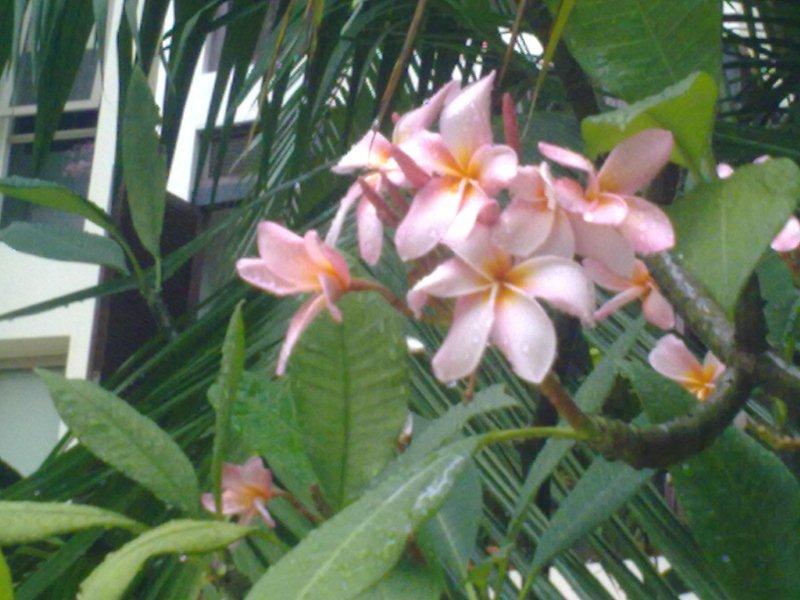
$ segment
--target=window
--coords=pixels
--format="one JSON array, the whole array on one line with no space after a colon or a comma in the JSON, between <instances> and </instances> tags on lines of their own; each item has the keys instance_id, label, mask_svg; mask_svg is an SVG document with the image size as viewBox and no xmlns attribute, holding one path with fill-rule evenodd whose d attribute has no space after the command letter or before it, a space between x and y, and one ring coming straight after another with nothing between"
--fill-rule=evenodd
<instances>
[{"instance_id":1,"label":"window","mask_svg":"<svg viewBox=\"0 0 800 600\"><path fill-rule=\"evenodd\" d=\"M94 146L94 125L96 121L96 111L69 114L62 122L63 127L78 127L57 132L42 170L35 174L33 167L33 139L34 117L15 118L7 158L7 175L33 177L61 184L84 196L88 193ZM15 221L42 223L78 229L83 228L83 218L74 215L6 197L0 205L0 227L4 227Z\"/></svg>"},{"instance_id":2,"label":"window","mask_svg":"<svg viewBox=\"0 0 800 600\"><path fill-rule=\"evenodd\" d=\"M0 458L23 476L33 473L42 463L58 442L61 424L59 416L53 405L49 392L40 378L29 368L0 368ZM52 366L54 371L63 373L63 360L46 359L42 361L34 361L39 366ZM61 366L53 365L61 362Z\"/></svg>"},{"instance_id":3,"label":"window","mask_svg":"<svg viewBox=\"0 0 800 600\"><path fill-rule=\"evenodd\" d=\"M252 183L251 176L256 171L255 154L248 148L248 144L252 123L244 123L233 126L228 136L228 140L222 156L222 166L217 184L216 195L213 194L214 186L214 173L223 150L221 130L217 130L213 133L209 148L208 156L199 175L198 189L193 202L198 205L206 205L230 202L240 200L248 194ZM203 135L201 130L198 135Z\"/></svg>"}]
</instances>

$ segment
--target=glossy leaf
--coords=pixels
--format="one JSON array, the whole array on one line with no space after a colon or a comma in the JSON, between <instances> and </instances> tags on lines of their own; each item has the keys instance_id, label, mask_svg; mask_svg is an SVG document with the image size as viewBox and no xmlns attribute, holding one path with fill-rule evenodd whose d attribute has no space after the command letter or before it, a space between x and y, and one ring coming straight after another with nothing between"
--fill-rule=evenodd
<instances>
[{"instance_id":1,"label":"glossy leaf","mask_svg":"<svg viewBox=\"0 0 800 600\"><path fill-rule=\"evenodd\" d=\"M52 536L95 527L109 528L118 527L137 532L144 528L141 524L123 515L93 506L52 502L0 501L0 545L8 545L32 542Z\"/></svg>"},{"instance_id":2,"label":"glossy leaf","mask_svg":"<svg viewBox=\"0 0 800 600\"><path fill-rule=\"evenodd\" d=\"M269 569L248 594L247 600L280 598L284 600L331 598L346 600L356 597L383 577L395 564L405 548L407 537L441 505L461 472L467 467L471 454L477 449L478 437L454 443L399 471L313 531L282 559Z\"/></svg>"},{"instance_id":3,"label":"glossy leaf","mask_svg":"<svg viewBox=\"0 0 800 600\"><path fill-rule=\"evenodd\" d=\"M215 383L209 391L209 395L215 396L216 401L214 405L216 414L214 442L212 452L212 464L211 469L217 510L221 510L222 478L223 463L227 457L230 433L232 406L235 400L244 368L245 354L245 339L244 324L242 316L242 303L240 302L235 308L231 316L222 346L222 355L219 374Z\"/></svg>"},{"instance_id":4,"label":"glossy leaf","mask_svg":"<svg viewBox=\"0 0 800 600\"><path fill-rule=\"evenodd\" d=\"M0 600L13 600L13 584L10 570L7 565L2 552L0 552Z\"/></svg>"},{"instance_id":5,"label":"glossy leaf","mask_svg":"<svg viewBox=\"0 0 800 600\"><path fill-rule=\"evenodd\" d=\"M375 293L346 295L339 303L343 314L342 324L335 323L327 313L320 315L302 337L292 355L289 367L291 391L304 432L306 449L317 474L325 497L332 506L340 507L355 499L367 483L383 469L393 456L397 437L405 421L409 396L406 348L401 321L397 313Z\"/></svg>"},{"instance_id":6,"label":"glossy leaf","mask_svg":"<svg viewBox=\"0 0 800 600\"><path fill-rule=\"evenodd\" d=\"M597 457L562 502L539 540L531 567L532 572L537 571L559 553L570 547L604 522L627 502L655 473L651 469L636 470L624 463L607 461L601 457Z\"/></svg>"},{"instance_id":7,"label":"glossy leaf","mask_svg":"<svg viewBox=\"0 0 800 600\"><path fill-rule=\"evenodd\" d=\"M106 265L124 274L129 272L127 267L123 250L115 241L103 236L68 228L61 228L39 223L15 222L0 231L0 241L17 251L49 259L72 262Z\"/></svg>"},{"instance_id":8,"label":"glossy leaf","mask_svg":"<svg viewBox=\"0 0 800 600\"><path fill-rule=\"evenodd\" d=\"M295 405L285 380L271 380L264 374L245 372L242 378L236 402L233 407L232 424L241 437L241 445L245 453L263 456L281 484L305 503L314 504L309 490L318 480L305 450L303 432L300 426Z\"/></svg>"},{"instance_id":9,"label":"glossy leaf","mask_svg":"<svg viewBox=\"0 0 800 600\"><path fill-rule=\"evenodd\" d=\"M414 564L406 560L402 561L388 574L370 589L357 596L357 600L439 600L444 590L442 579L429 568Z\"/></svg>"},{"instance_id":10,"label":"glossy leaf","mask_svg":"<svg viewBox=\"0 0 800 600\"><path fill-rule=\"evenodd\" d=\"M53 183L36 179L14 176L4 178L0 178L0 193L25 201L42 206L78 215L87 219L104 229L111 230L115 228L109 216L94 204L66 187Z\"/></svg>"},{"instance_id":11,"label":"glossy leaf","mask_svg":"<svg viewBox=\"0 0 800 600\"><path fill-rule=\"evenodd\" d=\"M164 221L166 186L166 160L160 149L159 138L156 132L160 119L147 79L138 67L134 67L129 83L121 132L122 165L128 203L134 228L144 247L154 256L160 256L160 240Z\"/></svg>"},{"instance_id":12,"label":"glossy leaf","mask_svg":"<svg viewBox=\"0 0 800 600\"><path fill-rule=\"evenodd\" d=\"M474 463L468 466L457 480L444 504L420 529L415 540L430 564L441 564L456 582L467 580L468 572L468 565L475 547L482 513L483 500L480 473Z\"/></svg>"},{"instance_id":13,"label":"glossy leaf","mask_svg":"<svg viewBox=\"0 0 800 600\"><path fill-rule=\"evenodd\" d=\"M225 522L183 520L173 520L143 534L118 550L107 555L104 561L82 582L79 597L88 600L114 600L122 596L130 583L147 560L156 556L175 553L204 553L225 548L254 530Z\"/></svg>"},{"instance_id":14,"label":"glossy leaf","mask_svg":"<svg viewBox=\"0 0 800 600\"><path fill-rule=\"evenodd\" d=\"M199 498L198 483L191 463L175 442L151 420L108 391L88 381L70 380L44 370L36 370L47 386L59 415L75 436L97 457L142 485L167 504L177 506L190 513L196 512Z\"/></svg>"},{"instance_id":15,"label":"glossy leaf","mask_svg":"<svg viewBox=\"0 0 800 600\"><path fill-rule=\"evenodd\" d=\"M680 260L716 299L726 311L732 312L743 286L759 259L795 208L800 197L800 170L790 159L773 159L762 164L742 166L728 179L700 186L674 204L669 210L676 232L677 245L675 251Z\"/></svg>"},{"instance_id":16,"label":"glossy leaf","mask_svg":"<svg viewBox=\"0 0 800 600\"><path fill-rule=\"evenodd\" d=\"M565 36L570 50L585 71L606 91L629 101L634 101L656 93L696 71L705 71L717 79L721 66L721 45L720 38L722 10L718 0L583 0L576 3L565 30ZM552 7L556 4L555 0L549 0L548 4Z\"/></svg>"},{"instance_id":17,"label":"glossy leaf","mask_svg":"<svg viewBox=\"0 0 800 600\"><path fill-rule=\"evenodd\" d=\"M800 539L796 534L800 526L800 485L780 459L742 432L732 426L727 428L712 446L696 456L670 469L677 495L693 533L707 560L726 587L731 598L754 600L764 598L791 598L800 587ZM679 386L642 365L631 365L630 381L643 403L647 416L654 422L660 422L686 413L697 401Z\"/></svg>"},{"instance_id":18,"label":"glossy leaf","mask_svg":"<svg viewBox=\"0 0 800 600\"><path fill-rule=\"evenodd\" d=\"M712 174L714 166L711 147L718 87L709 75L703 72L694 74L653 96L616 110L585 118L580 125L589 155L594 156L608 151L625 139L643 130L653 128L667 129L673 133L675 144L671 159L680 165L694 169L697 173Z\"/></svg>"}]
</instances>

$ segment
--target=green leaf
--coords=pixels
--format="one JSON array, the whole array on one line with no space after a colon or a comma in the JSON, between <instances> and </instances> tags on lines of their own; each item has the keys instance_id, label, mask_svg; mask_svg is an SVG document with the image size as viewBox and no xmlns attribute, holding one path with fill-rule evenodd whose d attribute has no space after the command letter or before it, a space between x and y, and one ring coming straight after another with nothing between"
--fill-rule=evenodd
<instances>
[{"instance_id":1,"label":"green leaf","mask_svg":"<svg viewBox=\"0 0 800 600\"><path fill-rule=\"evenodd\" d=\"M108 391L88 381L70 380L44 370L36 370L49 389L58 413L74 435L96 456L151 491L154 495L169 505L174 505L190 513L197 512L199 493L197 478L189 460L174 441L150 419L142 415L131 406Z\"/></svg>"},{"instance_id":2,"label":"green leaf","mask_svg":"<svg viewBox=\"0 0 800 600\"><path fill-rule=\"evenodd\" d=\"M765 302L764 311L765 318L768 329L768 339L773 346L779 349L783 348L787 335L791 333L796 315L797 304L800 299L800 295L794 285L791 271L777 253L767 252L757 267L760 292Z\"/></svg>"},{"instance_id":3,"label":"green leaf","mask_svg":"<svg viewBox=\"0 0 800 600\"><path fill-rule=\"evenodd\" d=\"M677 243L675 252L684 265L706 288L727 312L732 312L744 284L770 242L782 227L796 206L800 191L800 170L791 160L782 158L740 167L730 178L699 186L686 196L675 203L668 211L675 227Z\"/></svg>"},{"instance_id":4,"label":"green leaf","mask_svg":"<svg viewBox=\"0 0 800 600\"><path fill-rule=\"evenodd\" d=\"M710 76L703 72L692 74L684 80L667 88L656 95L616 110L585 118L580 125L589 155L594 156L609 151L621 141L643 130L653 128L667 129L673 133L675 144L672 155L673 161L698 173L712 174L714 167L711 143L714 126L717 91L716 84Z\"/></svg>"},{"instance_id":5,"label":"green leaf","mask_svg":"<svg viewBox=\"0 0 800 600\"><path fill-rule=\"evenodd\" d=\"M415 539L430 564L440 563L457 582L467 580L468 572L467 567L476 543L483 506L480 472L472 461L454 484L449 496L442 506L420 529Z\"/></svg>"},{"instance_id":6,"label":"green leaf","mask_svg":"<svg viewBox=\"0 0 800 600\"><path fill-rule=\"evenodd\" d=\"M222 477L223 463L227 457L229 435L230 431L232 406L236 398L240 380L244 369L245 353L245 339L244 324L242 316L242 302L238 302L231 316L222 346L222 355L219 375L214 385L209 391L209 395L213 395L217 398L214 405L216 414L214 442L212 452L212 464L211 468L215 497L215 505L218 511L222 511Z\"/></svg>"},{"instance_id":7,"label":"green leaf","mask_svg":"<svg viewBox=\"0 0 800 600\"><path fill-rule=\"evenodd\" d=\"M133 69L129 84L121 132L122 138L121 142L123 175L127 191L127 198L134 228L144 247L155 257L160 256L160 240L164 221L166 186L166 160L160 149L158 136L155 130L159 123L159 115L146 78L138 66Z\"/></svg>"},{"instance_id":8,"label":"green leaf","mask_svg":"<svg viewBox=\"0 0 800 600\"><path fill-rule=\"evenodd\" d=\"M305 450L303 432L300 426L294 402L290 394L286 380L271 380L263 374L244 372L232 416L233 430L240 432L242 449L250 455L255 454L263 456L282 485L308 506L313 504L310 488L319 482Z\"/></svg>"},{"instance_id":9,"label":"green leaf","mask_svg":"<svg viewBox=\"0 0 800 600\"><path fill-rule=\"evenodd\" d=\"M565 29L565 36L569 49L585 71L598 82L601 88L630 102L649 96L697 71L704 71L718 79L721 67L721 7L719 0L583 0L576 3ZM556 6L556 0L548 0L550 7Z\"/></svg>"},{"instance_id":10,"label":"green leaf","mask_svg":"<svg viewBox=\"0 0 800 600\"><path fill-rule=\"evenodd\" d=\"M41 180L16 176L0 178L0 193L25 201L45 207L52 208L84 217L104 229L113 231L116 229L109 216L93 203L77 194L68 188L57 184Z\"/></svg>"},{"instance_id":11,"label":"green leaf","mask_svg":"<svg viewBox=\"0 0 800 600\"><path fill-rule=\"evenodd\" d=\"M357 600L440 600L444 587L441 577L437 576L431 569L413 564L407 560L402 560L393 570L376 584L361 594L357 596Z\"/></svg>"},{"instance_id":12,"label":"green leaf","mask_svg":"<svg viewBox=\"0 0 800 600\"><path fill-rule=\"evenodd\" d=\"M118 527L138 532L144 527L135 521L117 513L92 506L51 502L0 501L0 545L8 545L32 542L52 536L95 527L109 528Z\"/></svg>"},{"instance_id":13,"label":"green leaf","mask_svg":"<svg viewBox=\"0 0 800 600\"><path fill-rule=\"evenodd\" d=\"M669 469L677 495L691 529L708 562L726 586L729 597L738 599L793 598L800 587L800 537L796 534L800 527L800 485L780 459L732 425L709 448L685 462ZM630 365L631 381L644 406L647 416L655 423L684 414L696 402L693 397L673 382L665 379L643 365Z\"/></svg>"},{"instance_id":14,"label":"green leaf","mask_svg":"<svg viewBox=\"0 0 800 600\"><path fill-rule=\"evenodd\" d=\"M531 567L531 572L537 571L559 553L567 549L605 521L619 509L647 482L654 472L648 469L638 471L624 463L607 461L599 456L593 462L562 502L539 540Z\"/></svg>"},{"instance_id":15,"label":"green leaf","mask_svg":"<svg viewBox=\"0 0 800 600\"><path fill-rule=\"evenodd\" d=\"M45 258L64 261L106 265L124 274L129 274L122 248L114 241L106 237L68 228L62 228L40 223L14 222L0 232L0 241L17 251Z\"/></svg>"},{"instance_id":16,"label":"green leaf","mask_svg":"<svg viewBox=\"0 0 800 600\"><path fill-rule=\"evenodd\" d=\"M3 556L2 552L0 552L0 600L13 600L13 584L11 574Z\"/></svg>"},{"instance_id":17,"label":"green leaf","mask_svg":"<svg viewBox=\"0 0 800 600\"><path fill-rule=\"evenodd\" d=\"M225 522L182 520L173 520L141 535L118 550L107 555L103 562L82 582L79 597L86 600L113 600L122 596L130 583L147 560L152 557L172 553L203 553L225 548L254 530Z\"/></svg>"},{"instance_id":18,"label":"green leaf","mask_svg":"<svg viewBox=\"0 0 800 600\"><path fill-rule=\"evenodd\" d=\"M346 600L356 597L380 579L392 568L404 550L408 536L442 504L457 478L470 462L470 456L477 448L480 438L469 438L452 444L397 472L313 531L261 578L247 596L248 600L273 599L290 600L328 598Z\"/></svg>"},{"instance_id":19,"label":"green leaf","mask_svg":"<svg viewBox=\"0 0 800 600\"><path fill-rule=\"evenodd\" d=\"M588 414L598 412L611 392L619 370L619 365L634 345L644 325L644 319L640 318L631 323L621 336L616 339L600 362L592 371L576 392L574 398L577 405ZM539 452L530 467L517 499L507 533L505 542L510 543L515 538L528 514L528 508L537 495L539 488L575 444L573 440L549 439Z\"/></svg>"},{"instance_id":20,"label":"green leaf","mask_svg":"<svg viewBox=\"0 0 800 600\"><path fill-rule=\"evenodd\" d=\"M316 319L302 337L293 353L289 368L291 390L305 435L305 445L327 500L334 507L341 507L356 498L368 482L380 472L393 457L397 437L405 421L410 393L405 339L399 315L376 293L347 294L339 303L343 314L342 324L335 323L326 312Z\"/></svg>"}]
</instances>

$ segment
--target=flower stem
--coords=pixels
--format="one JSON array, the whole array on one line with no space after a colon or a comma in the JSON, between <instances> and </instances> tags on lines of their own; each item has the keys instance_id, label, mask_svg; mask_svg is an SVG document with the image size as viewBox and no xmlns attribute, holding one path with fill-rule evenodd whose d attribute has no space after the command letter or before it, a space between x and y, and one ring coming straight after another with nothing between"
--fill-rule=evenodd
<instances>
[{"instance_id":1,"label":"flower stem","mask_svg":"<svg viewBox=\"0 0 800 600\"><path fill-rule=\"evenodd\" d=\"M590 423L590 419L576 404L569 393L559 381L557 376L551 372L545 378L538 387L540 391L550 402L562 418L576 430L586 430Z\"/></svg>"},{"instance_id":2,"label":"flower stem","mask_svg":"<svg viewBox=\"0 0 800 600\"><path fill-rule=\"evenodd\" d=\"M569 439L578 441L582 441L590 439L590 433L587 431L583 431L562 427L547 427L533 427L501 430L491 432L484 434L480 447L484 447L496 443L514 441L519 441L537 438L548 438Z\"/></svg>"},{"instance_id":3,"label":"flower stem","mask_svg":"<svg viewBox=\"0 0 800 600\"><path fill-rule=\"evenodd\" d=\"M385 286L379 283L363 279L352 279L351 283L348 291L373 291L379 293L392 307L405 316L414 319L415 315L401 299L397 297L394 293Z\"/></svg>"}]
</instances>

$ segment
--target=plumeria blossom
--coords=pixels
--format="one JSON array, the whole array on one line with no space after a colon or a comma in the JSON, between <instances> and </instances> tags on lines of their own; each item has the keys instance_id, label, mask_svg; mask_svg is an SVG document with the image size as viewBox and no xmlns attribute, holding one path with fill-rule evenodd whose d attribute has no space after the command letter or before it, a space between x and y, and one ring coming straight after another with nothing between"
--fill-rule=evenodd
<instances>
[{"instance_id":1,"label":"plumeria blossom","mask_svg":"<svg viewBox=\"0 0 800 600\"><path fill-rule=\"evenodd\" d=\"M594 303L594 288L577 263L558 256L538 256L519 262L492 242L490 228L478 223L465 241L451 245L456 257L447 260L416 284L408 294L408 304L418 315L429 296L456 299L452 325L432 364L435 375L442 381L452 381L470 374L476 369L488 344L494 344L505 354L517 375L530 382L540 383L551 367L556 353L556 332L549 317L537 300L541 298L551 305L586 322L591 322Z\"/></svg>"},{"instance_id":2,"label":"plumeria blossom","mask_svg":"<svg viewBox=\"0 0 800 600\"><path fill-rule=\"evenodd\" d=\"M668 162L673 146L673 137L669 131L658 129L647 129L623 141L611 151L598 173L586 157L565 148L543 142L539 143L540 154L565 167L585 172L588 184L584 187L572 179L564 178L557 180L555 187L561 203L567 210L580 215L586 223L614 226L630 242L637 253L646 254L663 251L673 247L675 242L674 230L666 214L655 204L635 194L649 184Z\"/></svg>"},{"instance_id":3,"label":"plumeria blossom","mask_svg":"<svg viewBox=\"0 0 800 600\"><path fill-rule=\"evenodd\" d=\"M314 294L298 310L291 319L277 365L277 375L283 375L291 351L302 333L319 313L326 307L334 321L340 322L343 315L335 303L350 287L351 279L350 272L343 256L337 251L321 241L316 231L310 231L301 237L274 222L263 222L258 225L257 242L259 257L238 259L236 266L238 275L249 284L273 294L283 296L307 293Z\"/></svg>"},{"instance_id":4,"label":"plumeria blossom","mask_svg":"<svg viewBox=\"0 0 800 600\"><path fill-rule=\"evenodd\" d=\"M490 117L490 103L494 72L486 77L464 88L443 108L439 123L439 133L423 132L414 138L417 148L414 160L432 171L434 175L415 194L408 212L396 230L395 241L398 253L403 260L416 259L429 252L442 240L458 243L466 239L479 219L490 221L497 218L499 206L494 196L517 175L517 154L510 146L493 144Z\"/></svg>"},{"instance_id":5,"label":"plumeria blossom","mask_svg":"<svg viewBox=\"0 0 800 600\"><path fill-rule=\"evenodd\" d=\"M632 276L628 278L624 278L598 261L586 258L583 262L584 269L588 277L599 286L618 293L596 311L594 315L595 319L601 320L618 310L623 306L635 300L640 300L642 304L642 312L647 321L660 328L666 330L672 329L675 325L675 315L671 306L660 292L646 267L642 261L636 259Z\"/></svg>"},{"instance_id":6,"label":"plumeria blossom","mask_svg":"<svg viewBox=\"0 0 800 600\"><path fill-rule=\"evenodd\" d=\"M239 524L246 525L257 515L261 517L268 526L274 528L276 524L267 509L267 504L272 498L284 494L283 490L273 485L272 474L270 470L265 468L262 459L258 457L252 457L242 465L223 463L222 478L221 512L225 515L239 515ZM204 493L201 498L202 505L209 512L217 512L213 493Z\"/></svg>"},{"instance_id":7,"label":"plumeria blossom","mask_svg":"<svg viewBox=\"0 0 800 600\"><path fill-rule=\"evenodd\" d=\"M792 215L777 235L772 241L770 245L773 250L777 252L784 253L791 252L800 247L800 220L794 215ZM717 165L717 174L721 179L725 179L729 177L734 173L734 169L727 163L721 163ZM764 155L757 158L753 161L756 165L769 160L769 156Z\"/></svg>"},{"instance_id":8,"label":"plumeria blossom","mask_svg":"<svg viewBox=\"0 0 800 600\"><path fill-rule=\"evenodd\" d=\"M712 352L707 352L702 364L698 360L688 349L683 341L674 335L670 334L661 338L650 352L648 359L651 366L662 375L677 382L701 401L705 401L716 389L716 383L725 370L725 366Z\"/></svg>"},{"instance_id":9,"label":"plumeria blossom","mask_svg":"<svg viewBox=\"0 0 800 600\"><path fill-rule=\"evenodd\" d=\"M566 212L562 209L557 201L548 164L543 163L539 166L520 166L515 177L508 186L511 201L501 214L493 232L493 241L504 250L516 256L525 257L531 256L535 252L542 255L554 255L572 259L575 253L575 237Z\"/></svg>"},{"instance_id":10,"label":"plumeria blossom","mask_svg":"<svg viewBox=\"0 0 800 600\"><path fill-rule=\"evenodd\" d=\"M447 100L459 90L459 82L451 81L430 98L424 105L397 118L391 141L376 131L370 131L355 144L339 161L332 171L338 174L348 174L363 171L364 175L352 184L341 201L326 238L328 244L335 245L346 217L354 203L358 202L356 210L356 218L360 255L369 264L376 264L382 251L383 227L379 213L372 199L396 192L396 187L405 187L411 184L392 156L395 145L412 157L416 154L413 139L415 135L433 125Z\"/></svg>"}]
</instances>

